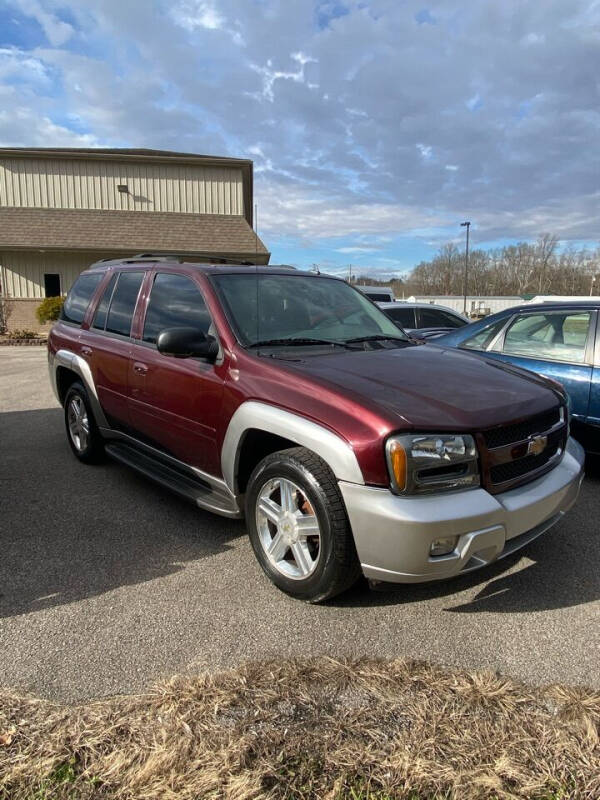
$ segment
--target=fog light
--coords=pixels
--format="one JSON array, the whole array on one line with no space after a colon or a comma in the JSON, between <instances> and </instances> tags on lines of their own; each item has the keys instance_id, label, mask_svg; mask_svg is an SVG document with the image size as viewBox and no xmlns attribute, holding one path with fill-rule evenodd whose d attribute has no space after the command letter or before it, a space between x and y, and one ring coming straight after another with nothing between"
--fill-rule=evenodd
<instances>
[{"instance_id":1,"label":"fog light","mask_svg":"<svg viewBox=\"0 0 600 800\"><path fill-rule=\"evenodd\" d=\"M454 536L452 537L440 538L433 541L430 547L430 556L440 556L447 555L453 552L458 542L458 536Z\"/></svg>"}]
</instances>

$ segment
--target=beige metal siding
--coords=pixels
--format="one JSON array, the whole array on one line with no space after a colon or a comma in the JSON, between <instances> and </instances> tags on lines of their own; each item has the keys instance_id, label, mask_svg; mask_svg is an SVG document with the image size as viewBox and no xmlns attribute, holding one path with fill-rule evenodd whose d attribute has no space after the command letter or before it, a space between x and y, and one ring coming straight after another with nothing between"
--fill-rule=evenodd
<instances>
[{"instance_id":1,"label":"beige metal siding","mask_svg":"<svg viewBox=\"0 0 600 800\"><path fill-rule=\"evenodd\" d=\"M59 273L61 281L61 289L62 295L66 293L82 270L88 267L97 258L92 254L54 253L18 252L0 253L0 262L3 291L10 297L17 298L37 298L42 299L44 295L44 273Z\"/></svg>"},{"instance_id":2,"label":"beige metal siding","mask_svg":"<svg viewBox=\"0 0 600 800\"><path fill-rule=\"evenodd\" d=\"M0 205L17 207L99 209L240 215L244 214L242 173L240 168L222 168L187 165L131 163L115 161L72 159L37 159L6 157L0 159ZM128 185L129 193L120 193L116 187L120 184Z\"/></svg>"}]
</instances>

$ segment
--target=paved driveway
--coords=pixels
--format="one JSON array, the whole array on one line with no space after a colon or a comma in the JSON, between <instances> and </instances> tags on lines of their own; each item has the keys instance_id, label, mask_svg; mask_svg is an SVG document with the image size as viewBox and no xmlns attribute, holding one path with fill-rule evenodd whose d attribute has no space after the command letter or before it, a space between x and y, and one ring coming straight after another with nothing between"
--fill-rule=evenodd
<instances>
[{"instance_id":1,"label":"paved driveway","mask_svg":"<svg viewBox=\"0 0 600 800\"><path fill-rule=\"evenodd\" d=\"M68 451L61 413L49 389L43 348L0 348L0 683L67 701L140 690L157 677L232 665L246 659L312 654L419 657L450 665L498 670L535 683L562 681L600 686L600 466L592 465L578 504L558 527L517 556L481 573L444 584L403 587L393 593L370 593L364 584L322 608L299 603L278 592L263 575L255 561L241 523L224 520L198 510L114 462L95 467L80 465Z\"/></svg>"}]
</instances>

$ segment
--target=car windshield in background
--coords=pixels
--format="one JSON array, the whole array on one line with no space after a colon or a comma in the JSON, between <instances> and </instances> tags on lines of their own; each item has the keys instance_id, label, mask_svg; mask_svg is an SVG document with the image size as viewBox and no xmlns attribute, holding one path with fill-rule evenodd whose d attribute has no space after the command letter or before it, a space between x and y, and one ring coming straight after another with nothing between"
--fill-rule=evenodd
<instances>
[{"instance_id":1,"label":"car windshield in background","mask_svg":"<svg viewBox=\"0 0 600 800\"><path fill-rule=\"evenodd\" d=\"M274 346L324 344L345 344L349 342L378 341L386 339L407 342L407 338L385 315L364 296L343 281L325 277L255 273L214 275L213 280L223 300L239 339L246 346L270 344Z\"/></svg>"}]
</instances>

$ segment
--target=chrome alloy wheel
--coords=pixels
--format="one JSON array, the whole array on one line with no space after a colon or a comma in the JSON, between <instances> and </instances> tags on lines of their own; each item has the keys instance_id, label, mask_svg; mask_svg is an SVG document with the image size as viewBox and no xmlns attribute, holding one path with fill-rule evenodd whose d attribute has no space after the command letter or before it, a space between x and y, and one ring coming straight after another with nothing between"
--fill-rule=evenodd
<instances>
[{"instance_id":1,"label":"chrome alloy wheel","mask_svg":"<svg viewBox=\"0 0 600 800\"><path fill-rule=\"evenodd\" d=\"M82 399L79 395L74 395L71 399L69 403L67 415L69 433L74 446L78 452L82 453L86 449L89 439L89 421L87 411L84 403Z\"/></svg>"},{"instance_id":2,"label":"chrome alloy wheel","mask_svg":"<svg viewBox=\"0 0 600 800\"><path fill-rule=\"evenodd\" d=\"M308 578L316 569L321 553L321 537L319 523L311 503L303 490L291 481L283 478L274 478L265 483L259 493L256 506L256 521L259 538L263 549L273 567L287 577L298 580Z\"/></svg>"}]
</instances>

